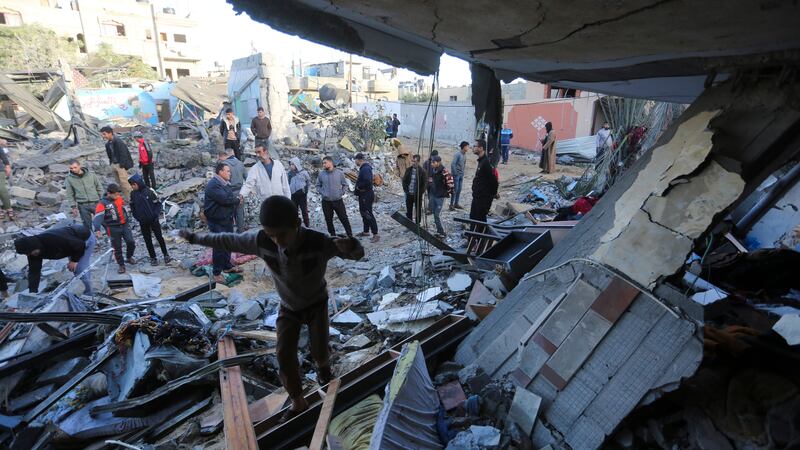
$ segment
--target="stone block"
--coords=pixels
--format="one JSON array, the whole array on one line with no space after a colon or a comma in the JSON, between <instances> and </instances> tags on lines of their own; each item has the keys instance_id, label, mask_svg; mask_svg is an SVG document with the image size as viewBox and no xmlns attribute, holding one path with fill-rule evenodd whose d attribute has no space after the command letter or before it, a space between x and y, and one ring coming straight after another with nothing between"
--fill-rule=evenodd
<instances>
[{"instance_id":1,"label":"stone block","mask_svg":"<svg viewBox=\"0 0 800 450\"><path fill-rule=\"evenodd\" d=\"M234 316L239 317L243 317L248 320L254 320L258 318L262 315L263 311L260 305L257 301L251 300L247 300L249 301L242 302L237 305L234 311Z\"/></svg>"},{"instance_id":2,"label":"stone block","mask_svg":"<svg viewBox=\"0 0 800 450\"><path fill-rule=\"evenodd\" d=\"M388 288L394 285L396 280L396 274L394 270L391 266L385 266L381 271L378 277L377 284L384 288Z\"/></svg>"},{"instance_id":3,"label":"stone block","mask_svg":"<svg viewBox=\"0 0 800 450\"><path fill-rule=\"evenodd\" d=\"M9 193L11 196L30 200L34 200L36 197L36 191L18 186L11 186L9 189Z\"/></svg>"}]
</instances>

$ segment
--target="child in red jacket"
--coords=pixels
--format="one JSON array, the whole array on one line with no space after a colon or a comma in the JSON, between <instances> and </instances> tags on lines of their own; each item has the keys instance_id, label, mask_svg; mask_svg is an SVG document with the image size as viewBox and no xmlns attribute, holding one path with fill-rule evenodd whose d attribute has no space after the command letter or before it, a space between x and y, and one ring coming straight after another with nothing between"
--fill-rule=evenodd
<instances>
[{"instance_id":1,"label":"child in red jacket","mask_svg":"<svg viewBox=\"0 0 800 450\"><path fill-rule=\"evenodd\" d=\"M156 189L156 183L154 173L154 165L152 148L148 142L146 142L141 132L135 132L133 136L138 145L139 165L145 185L149 188Z\"/></svg>"}]
</instances>

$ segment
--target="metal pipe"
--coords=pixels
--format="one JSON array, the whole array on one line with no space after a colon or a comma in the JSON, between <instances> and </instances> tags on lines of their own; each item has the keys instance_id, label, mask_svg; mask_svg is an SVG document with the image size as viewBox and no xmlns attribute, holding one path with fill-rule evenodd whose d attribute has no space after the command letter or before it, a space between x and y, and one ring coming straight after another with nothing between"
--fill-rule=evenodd
<instances>
[{"instance_id":1,"label":"metal pipe","mask_svg":"<svg viewBox=\"0 0 800 450\"><path fill-rule=\"evenodd\" d=\"M755 223L777 200L781 196L792 186L797 182L800 177L800 162L798 162L782 177L777 181L770 191L759 200L735 225L737 232L740 236L746 234Z\"/></svg>"}]
</instances>

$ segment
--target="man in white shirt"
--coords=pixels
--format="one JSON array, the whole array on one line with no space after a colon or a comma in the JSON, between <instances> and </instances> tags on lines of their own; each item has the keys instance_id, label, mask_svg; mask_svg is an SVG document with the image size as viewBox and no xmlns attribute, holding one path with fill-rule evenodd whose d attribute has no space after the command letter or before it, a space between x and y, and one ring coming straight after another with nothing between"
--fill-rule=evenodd
<instances>
[{"instance_id":1,"label":"man in white shirt","mask_svg":"<svg viewBox=\"0 0 800 450\"><path fill-rule=\"evenodd\" d=\"M604 122L603 127L597 132L596 137L596 152L595 161L599 162L602 158L607 149L610 148L613 142L611 134L610 126L608 122Z\"/></svg>"},{"instance_id":2,"label":"man in white shirt","mask_svg":"<svg viewBox=\"0 0 800 450\"><path fill-rule=\"evenodd\" d=\"M264 144L260 144L255 147L255 153L259 161L249 169L246 179L240 191L240 197L243 199L253 192L257 194L260 202L268 198L273 195L280 195L291 199L291 195L287 173L281 162L277 160L272 160L267 149Z\"/></svg>"}]
</instances>

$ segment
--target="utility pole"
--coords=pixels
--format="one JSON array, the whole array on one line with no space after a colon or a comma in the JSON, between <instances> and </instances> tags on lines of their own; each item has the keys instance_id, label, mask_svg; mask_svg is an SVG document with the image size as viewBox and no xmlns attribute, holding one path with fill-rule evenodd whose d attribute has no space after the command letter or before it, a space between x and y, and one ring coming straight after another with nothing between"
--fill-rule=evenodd
<instances>
[{"instance_id":1,"label":"utility pole","mask_svg":"<svg viewBox=\"0 0 800 450\"><path fill-rule=\"evenodd\" d=\"M163 80L165 77L163 62L160 50L160 37L157 24L155 13L155 8L153 3L151 3L150 6L154 32L154 40L156 48L156 52L158 61L158 65L159 77Z\"/></svg>"},{"instance_id":2,"label":"utility pole","mask_svg":"<svg viewBox=\"0 0 800 450\"><path fill-rule=\"evenodd\" d=\"M352 53L349 56L349 74L348 78L349 100L349 107L352 107L353 100L352 99L352 95L353 91L352 87L353 83L353 78Z\"/></svg>"}]
</instances>

